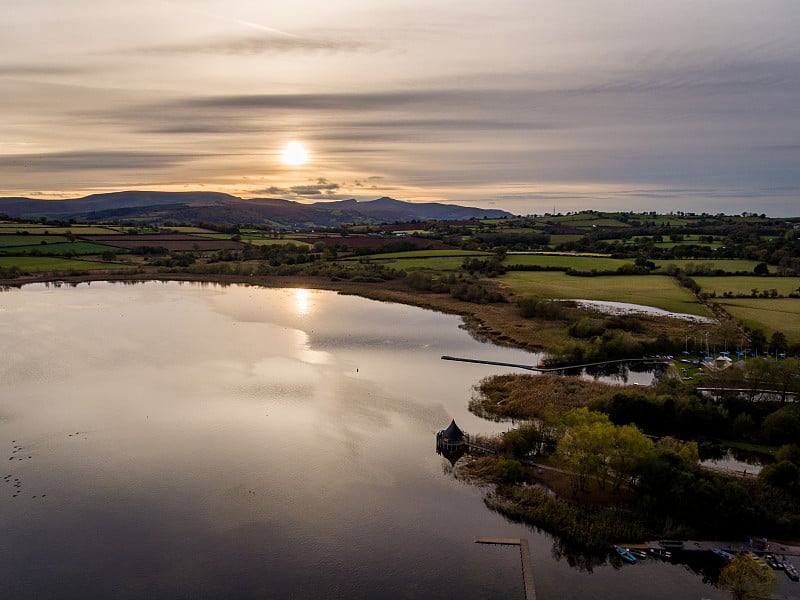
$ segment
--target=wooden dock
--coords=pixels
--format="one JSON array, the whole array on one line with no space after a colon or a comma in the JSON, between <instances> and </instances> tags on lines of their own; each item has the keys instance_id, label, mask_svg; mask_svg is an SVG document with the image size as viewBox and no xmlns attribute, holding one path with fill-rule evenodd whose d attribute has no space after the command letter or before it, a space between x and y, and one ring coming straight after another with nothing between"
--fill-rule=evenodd
<instances>
[{"instance_id":1,"label":"wooden dock","mask_svg":"<svg viewBox=\"0 0 800 600\"><path fill-rule=\"evenodd\" d=\"M542 369L529 365L486 360L478 359L466 358L444 355L440 357L444 360L471 363L491 365L512 367L513 368L517 368L534 371L542 371Z\"/></svg>"},{"instance_id":2,"label":"wooden dock","mask_svg":"<svg viewBox=\"0 0 800 600\"><path fill-rule=\"evenodd\" d=\"M528 540L524 538L508 538L486 537L475 537L473 542L484 544L510 545L519 546L522 566L523 581L526 600L536 600L536 596L533 576L531 555Z\"/></svg>"},{"instance_id":3,"label":"wooden dock","mask_svg":"<svg viewBox=\"0 0 800 600\"><path fill-rule=\"evenodd\" d=\"M626 363L667 364L672 364L671 360L647 358L635 359L622 359L556 367L550 367L548 368L529 365L487 360L442 355L441 360L491 365L503 366L522 369L542 373L556 373L576 369L581 369L589 367L613 364Z\"/></svg>"}]
</instances>

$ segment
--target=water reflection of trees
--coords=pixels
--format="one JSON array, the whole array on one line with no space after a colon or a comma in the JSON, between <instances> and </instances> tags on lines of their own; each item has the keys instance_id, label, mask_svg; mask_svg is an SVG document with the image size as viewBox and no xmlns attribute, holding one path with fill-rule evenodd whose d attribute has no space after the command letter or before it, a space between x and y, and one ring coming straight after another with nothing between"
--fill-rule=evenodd
<instances>
[{"instance_id":1,"label":"water reflection of trees","mask_svg":"<svg viewBox=\"0 0 800 600\"><path fill-rule=\"evenodd\" d=\"M711 443L704 443L699 445L699 453L701 461L709 461L732 460L743 464L755 466L761 466L774 462L774 457L765 453L746 449Z\"/></svg>"},{"instance_id":2,"label":"water reflection of trees","mask_svg":"<svg viewBox=\"0 0 800 600\"><path fill-rule=\"evenodd\" d=\"M554 538L551 553L556 560L565 560L570 567L591 574L596 567L602 566L607 563L615 569L621 569L625 564L614 551L598 551L592 552L578 546L570 544L558 538ZM682 551L672 551L672 558L664 559L654 556L648 556L647 561L664 562L682 566L688 571L701 578L704 583L716 586L721 569L725 565L718 557L708 552Z\"/></svg>"},{"instance_id":3,"label":"water reflection of trees","mask_svg":"<svg viewBox=\"0 0 800 600\"><path fill-rule=\"evenodd\" d=\"M660 364L638 361L626 361L622 362L614 361L616 362L601 363L594 365L576 368L567 368L560 371L560 373L565 375L590 377L596 380L601 379L608 379L627 384L632 373L645 374L649 374L657 379L664 371L664 366Z\"/></svg>"},{"instance_id":4,"label":"water reflection of trees","mask_svg":"<svg viewBox=\"0 0 800 600\"><path fill-rule=\"evenodd\" d=\"M609 556L608 552L594 551L589 551L575 544L571 544L561 539L556 537L553 541L551 552L553 557L557 560L565 560L570 567L592 574L595 567L603 566L608 560ZM612 566L618 567L620 566L611 561Z\"/></svg>"}]
</instances>

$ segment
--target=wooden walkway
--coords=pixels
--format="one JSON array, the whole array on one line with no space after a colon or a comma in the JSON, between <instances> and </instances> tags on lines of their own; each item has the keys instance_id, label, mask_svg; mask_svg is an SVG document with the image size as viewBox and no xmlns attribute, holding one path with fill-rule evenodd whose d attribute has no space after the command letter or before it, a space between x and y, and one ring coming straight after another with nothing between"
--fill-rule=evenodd
<instances>
[{"instance_id":1,"label":"wooden walkway","mask_svg":"<svg viewBox=\"0 0 800 600\"><path fill-rule=\"evenodd\" d=\"M639 359L623 359L606 361L559 367L546 368L529 365L477 359L458 357L444 355L440 358L444 360L471 363L504 366L523 369L543 373L555 373L573 369L579 369L587 367L623 363L638 363L669 364L673 361L662 359L645 358Z\"/></svg>"},{"instance_id":2,"label":"wooden walkway","mask_svg":"<svg viewBox=\"0 0 800 600\"><path fill-rule=\"evenodd\" d=\"M529 544L527 539L520 538L474 537L475 543L519 546L522 566L522 570L525 596L527 600L536 600L536 596L532 568L532 563Z\"/></svg>"},{"instance_id":3,"label":"wooden walkway","mask_svg":"<svg viewBox=\"0 0 800 600\"><path fill-rule=\"evenodd\" d=\"M529 370L534 371L541 371L543 370L531 365L527 365L494 361L477 359L463 358L444 355L440 357L443 360L491 365L504 366Z\"/></svg>"},{"instance_id":4,"label":"wooden walkway","mask_svg":"<svg viewBox=\"0 0 800 600\"><path fill-rule=\"evenodd\" d=\"M468 448L481 451L486 453L493 454L499 454L500 450L479 444L470 441L468 442L464 442L464 446L468 447Z\"/></svg>"}]
</instances>

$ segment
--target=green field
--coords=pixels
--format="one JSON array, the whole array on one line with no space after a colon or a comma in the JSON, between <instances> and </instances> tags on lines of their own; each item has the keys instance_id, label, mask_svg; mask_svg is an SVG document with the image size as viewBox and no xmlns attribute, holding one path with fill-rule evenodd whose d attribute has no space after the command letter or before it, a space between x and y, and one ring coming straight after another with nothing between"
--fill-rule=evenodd
<instances>
[{"instance_id":1,"label":"green field","mask_svg":"<svg viewBox=\"0 0 800 600\"><path fill-rule=\"evenodd\" d=\"M417 229L415 230L389 230L394 235L400 234L407 235L424 235L428 233L425 229Z\"/></svg>"},{"instance_id":2,"label":"green field","mask_svg":"<svg viewBox=\"0 0 800 600\"><path fill-rule=\"evenodd\" d=\"M5 248L19 246L35 246L43 244L58 243L63 243L68 242L68 238L64 236L54 235L40 235L0 234L0 248Z\"/></svg>"},{"instance_id":3,"label":"green field","mask_svg":"<svg viewBox=\"0 0 800 600\"><path fill-rule=\"evenodd\" d=\"M530 296L559 299L583 299L612 301L634 303L663 309L668 311L710 317L712 315L709 309L698 301L691 292L679 286L673 278L656 275L577 277L558 272L510 272L497 279L517 296Z\"/></svg>"},{"instance_id":4,"label":"green field","mask_svg":"<svg viewBox=\"0 0 800 600\"><path fill-rule=\"evenodd\" d=\"M787 296L793 292L797 292L800 287L800 277L770 277L748 276L716 277L704 277L698 276L693 278L703 292L714 292L718 298L726 292L731 292L735 295L751 295L753 289L758 290L757 294L764 290L768 291L775 289L780 295ZM800 299L795 301L800 303Z\"/></svg>"},{"instance_id":5,"label":"green field","mask_svg":"<svg viewBox=\"0 0 800 600\"><path fill-rule=\"evenodd\" d=\"M129 265L123 265L112 263L85 261L74 259L66 259L51 257L0 257L0 268L10 268L14 266L18 267L21 271L33 273L46 272L58 272L81 271L103 269L131 269L136 267Z\"/></svg>"},{"instance_id":6,"label":"green field","mask_svg":"<svg viewBox=\"0 0 800 600\"><path fill-rule=\"evenodd\" d=\"M634 215L633 218L642 221L652 222L657 226L673 226L675 227L684 226L691 222L691 220L683 217L672 215L657 215L653 216L649 215Z\"/></svg>"},{"instance_id":7,"label":"green field","mask_svg":"<svg viewBox=\"0 0 800 600\"><path fill-rule=\"evenodd\" d=\"M471 257L492 256L493 254L489 252L448 249L442 249L438 250L417 250L397 252L383 253L368 255L365 257L351 257L342 260L358 260L361 258L369 258L373 260L392 259L423 259L445 257Z\"/></svg>"},{"instance_id":8,"label":"green field","mask_svg":"<svg viewBox=\"0 0 800 600\"><path fill-rule=\"evenodd\" d=\"M175 227L169 227L169 229L179 233L192 234L212 234L216 233L210 230L198 227L192 226L179 226Z\"/></svg>"},{"instance_id":9,"label":"green field","mask_svg":"<svg viewBox=\"0 0 800 600\"><path fill-rule=\"evenodd\" d=\"M745 272L752 273L758 262L754 261L735 259L696 259L692 260L660 260L652 261L663 269L665 269L670 265L674 265L688 272L694 269L700 269L721 270L725 272L732 273Z\"/></svg>"},{"instance_id":10,"label":"green field","mask_svg":"<svg viewBox=\"0 0 800 600\"><path fill-rule=\"evenodd\" d=\"M312 245L302 241L294 239L261 238L251 238L242 236L242 241L257 246L280 245L285 245L291 243L297 246L305 246L310 248Z\"/></svg>"},{"instance_id":11,"label":"green field","mask_svg":"<svg viewBox=\"0 0 800 600\"><path fill-rule=\"evenodd\" d=\"M491 230L490 233L507 234L541 234L545 232L541 229L539 229L528 227L511 227L513 226L505 227L501 226Z\"/></svg>"},{"instance_id":12,"label":"green field","mask_svg":"<svg viewBox=\"0 0 800 600\"><path fill-rule=\"evenodd\" d=\"M44 255L64 255L68 253L73 253L76 255L99 255L106 251L111 250L117 253L128 251L112 246L87 242L65 242L61 243L56 243L41 245L5 247L0 246L0 254L18 254L22 253L27 254L36 253Z\"/></svg>"},{"instance_id":13,"label":"green field","mask_svg":"<svg viewBox=\"0 0 800 600\"><path fill-rule=\"evenodd\" d=\"M446 271L458 271L461 267L465 257L444 257L419 258L397 259L376 259L376 257L369 257L374 262L398 270L423 270Z\"/></svg>"},{"instance_id":14,"label":"green field","mask_svg":"<svg viewBox=\"0 0 800 600\"><path fill-rule=\"evenodd\" d=\"M467 257L489 257L493 254L479 251L451 250L443 250L422 250L386 253L340 259L340 262L355 262L366 259L398 270L423 270L446 271L458 271Z\"/></svg>"},{"instance_id":15,"label":"green field","mask_svg":"<svg viewBox=\"0 0 800 600\"><path fill-rule=\"evenodd\" d=\"M669 241L661 242L656 242L652 245L656 248L673 248L677 246L700 246L706 248L717 248L722 246L722 242L714 242L710 243L697 241L689 241L685 240L676 242Z\"/></svg>"},{"instance_id":16,"label":"green field","mask_svg":"<svg viewBox=\"0 0 800 600\"><path fill-rule=\"evenodd\" d=\"M550 246L557 246L564 243L575 242L579 240L584 236L575 234L554 234L550 236Z\"/></svg>"},{"instance_id":17,"label":"green field","mask_svg":"<svg viewBox=\"0 0 800 600\"><path fill-rule=\"evenodd\" d=\"M569 226L582 229L590 229L594 227L618 227L627 228L629 225L620 221L610 218L586 219L584 215L583 218L565 221Z\"/></svg>"},{"instance_id":18,"label":"green field","mask_svg":"<svg viewBox=\"0 0 800 600\"><path fill-rule=\"evenodd\" d=\"M775 331L782 331L790 343L800 341L800 299L782 298L774 299L738 299L722 300L718 303L733 317L749 327L762 329L768 337Z\"/></svg>"},{"instance_id":19,"label":"green field","mask_svg":"<svg viewBox=\"0 0 800 600\"><path fill-rule=\"evenodd\" d=\"M535 265L545 267L571 268L575 270L588 272L594 270L600 271L615 270L625 264L633 264L633 260L624 260L605 257L571 255L539 254L523 254L509 253L503 262L504 266L517 265Z\"/></svg>"},{"instance_id":20,"label":"green field","mask_svg":"<svg viewBox=\"0 0 800 600\"><path fill-rule=\"evenodd\" d=\"M18 232L27 231L31 234L41 235L46 231L52 235L63 235L70 231L77 236L84 235L105 235L119 233L123 233L116 228L90 225L82 225L76 224L62 227L50 225L7 222L0 222L0 234L13 233Z\"/></svg>"},{"instance_id":21,"label":"green field","mask_svg":"<svg viewBox=\"0 0 800 600\"><path fill-rule=\"evenodd\" d=\"M288 236L274 237L267 233L263 232L249 232L245 231L239 234L239 239L244 242L259 246L262 245L283 245L292 242L298 245L311 246L308 243L294 239ZM214 232L197 228L194 227L195 231L181 231L181 233L187 233L203 239L231 240L234 234ZM179 229L186 230L191 228L181 228Z\"/></svg>"},{"instance_id":22,"label":"green field","mask_svg":"<svg viewBox=\"0 0 800 600\"><path fill-rule=\"evenodd\" d=\"M191 234L200 238L221 239L226 240L231 239L233 234L227 233L222 233L203 230L198 232L194 232Z\"/></svg>"}]
</instances>

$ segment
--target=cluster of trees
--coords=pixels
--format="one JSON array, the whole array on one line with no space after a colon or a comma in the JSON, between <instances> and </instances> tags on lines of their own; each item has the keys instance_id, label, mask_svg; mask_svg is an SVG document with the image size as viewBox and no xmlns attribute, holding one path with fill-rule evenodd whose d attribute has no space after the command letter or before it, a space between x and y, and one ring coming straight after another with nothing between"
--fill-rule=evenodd
<instances>
[{"instance_id":1,"label":"cluster of trees","mask_svg":"<svg viewBox=\"0 0 800 600\"><path fill-rule=\"evenodd\" d=\"M457 281L456 275L452 273L439 277L434 277L430 272L416 271L412 271L405 277L405 282L408 287L416 291L439 293L450 293L450 289Z\"/></svg>"},{"instance_id":2,"label":"cluster of trees","mask_svg":"<svg viewBox=\"0 0 800 600\"><path fill-rule=\"evenodd\" d=\"M781 298L786 297L775 288L760 290L757 288L752 288L750 293L744 293L729 291L724 291L721 296L724 298ZM800 289L792 291L788 295L789 298L800 298ZM710 297L715 297L716 293L712 291Z\"/></svg>"},{"instance_id":3,"label":"cluster of trees","mask_svg":"<svg viewBox=\"0 0 800 600\"><path fill-rule=\"evenodd\" d=\"M452 297L462 301L479 304L500 303L506 302L505 296L497 290L490 290L487 286L477 282L468 282L462 281L451 287L450 293Z\"/></svg>"},{"instance_id":4,"label":"cluster of trees","mask_svg":"<svg viewBox=\"0 0 800 600\"><path fill-rule=\"evenodd\" d=\"M407 286L416 291L448 294L452 297L462 301L479 304L498 303L508 302L503 294L491 288L474 277L470 277L463 274L457 276L452 273L436 277L429 273L417 271L412 271L405 276L405 282Z\"/></svg>"},{"instance_id":5,"label":"cluster of trees","mask_svg":"<svg viewBox=\"0 0 800 600\"><path fill-rule=\"evenodd\" d=\"M18 266L14 265L13 266L7 267L0 266L0 278L5 279L15 279L23 275L24 273Z\"/></svg>"},{"instance_id":6,"label":"cluster of trees","mask_svg":"<svg viewBox=\"0 0 800 600\"><path fill-rule=\"evenodd\" d=\"M152 263L156 266L171 268L184 268L188 267L196 262L196 258L192 252L175 252L163 258L157 260Z\"/></svg>"},{"instance_id":7,"label":"cluster of trees","mask_svg":"<svg viewBox=\"0 0 800 600\"><path fill-rule=\"evenodd\" d=\"M798 360L773 361L758 359L754 368L759 374L751 379L725 380L722 384L735 388L728 391L719 390L716 394L703 395L672 378L662 378L654 388L620 392L596 398L589 403L590 408L607 413L614 424L634 423L650 435L674 435L694 439L707 439L712 438L760 443L777 446L800 439L800 403L780 402L788 381L795 389L800 386ZM744 373L735 366L716 374L720 377ZM764 373L777 373L780 378L769 381ZM764 390L773 390L769 397L764 396ZM746 364L745 371L751 370Z\"/></svg>"},{"instance_id":8,"label":"cluster of trees","mask_svg":"<svg viewBox=\"0 0 800 600\"><path fill-rule=\"evenodd\" d=\"M325 248L312 248L305 244L297 244L289 242L284 244L270 244L258 245L246 244L242 251L242 259L247 260L263 260L268 262L270 266L274 267L285 264L304 264L316 261L322 258Z\"/></svg>"},{"instance_id":9,"label":"cluster of trees","mask_svg":"<svg viewBox=\"0 0 800 600\"><path fill-rule=\"evenodd\" d=\"M735 537L754 530L776 533L781 528L775 519L779 513L759 502L759 494L746 488L743 481L700 468L695 456L690 457L669 447L661 447L644 465L639 478L637 488L638 508L650 522L662 526L669 521L683 524L692 530L708 535ZM796 531L783 530L782 535L795 535Z\"/></svg>"},{"instance_id":10,"label":"cluster of trees","mask_svg":"<svg viewBox=\"0 0 800 600\"><path fill-rule=\"evenodd\" d=\"M701 436L722 436L730 430L729 414L722 405L692 392L688 388L676 394L669 391L658 393L632 392L619 392L608 398L597 398L589 404L594 410L603 411L613 423L621 425L634 423L650 435L665 435L670 434L690 438Z\"/></svg>"},{"instance_id":11,"label":"cluster of trees","mask_svg":"<svg viewBox=\"0 0 800 600\"><path fill-rule=\"evenodd\" d=\"M550 242L550 237L547 233L535 232L485 232L479 231L474 233L470 237L472 242L484 247L492 248L497 247L505 247L511 250L519 251L532 250L537 250L547 246Z\"/></svg>"},{"instance_id":12,"label":"cluster of trees","mask_svg":"<svg viewBox=\"0 0 800 600\"><path fill-rule=\"evenodd\" d=\"M558 442L556 455L571 473L574 491L587 491L590 478L595 479L600 489L605 489L607 481L611 481L614 490L618 491L623 482L631 484L636 480L653 450L654 443L634 425L615 426L605 414L589 410L584 407L566 412L563 421L565 432Z\"/></svg>"},{"instance_id":13,"label":"cluster of trees","mask_svg":"<svg viewBox=\"0 0 800 600\"><path fill-rule=\"evenodd\" d=\"M700 467L698 445L693 441L684 441L668 436L654 440L633 424L616 424L606 414L582 407L526 425L504 435L502 442L506 457L496 474L503 482L512 483L526 477L512 461L521 465L533 455L552 451L559 465L570 473L574 495L594 489L618 491L624 486L636 494L635 514L651 531L662 532L670 522L707 535L742 535L755 530L787 536L800 534L800 448L796 445L785 445L778 453L778 462L765 468L757 480L738 480Z\"/></svg>"},{"instance_id":14,"label":"cluster of trees","mask_svg":"<svg viewBox=\"0 0 800 600\"><path fill-rule=\"evenodd\" d=\"M730 591L734 600L745 600L749 598L771 598L774 590L778 585L778 578L772 569L764 568L764 563L758 560L752 554L739 554L722 569L718 581L718 586Z\"/></svg>"},{"instance_id":15,"label":"cluster of trees","mask_svg":"<svg viewBox=\"0 0 800 600\"><path fill-rule=\"evenodd\" d=\"M586 327L577 323L570 333L574 332L578 336L586 334L590 337L580 342L574 341L559 349L559 356L546 361L551 366L561 366L576 365L601 361L631 358L640 358L644 356L659 354L674 354L682 349L680 341L661 333L654 338L644 338L632 334L630 330L589 321Z\"/></svg>"},{"instance_id":16,"label":"cluster of trees","mask_svg":"<svg viewBox=\"0 0 800 600\"><path fill-rule=\"evenodd\" d=\"M752 353L759 355L770 354L773 358L782 353L790 352L793 354L800 354L800 344L796 343L790 345L785 334L781 331L775 331L768 340L762 330L756 328L749 330L747 335L748 339L747 349ZM729 338L723 341L727 343L733 341Z\"/></svg>"},{"instance_id":17,"label":"cluster of trees","mask_svg":"<svg viewBox=\"0 0 800 600\"><path fill-rule=\"evenodd\" d=\"M780 447L776 453L776 461L763 467L759 475L760 480L774 487L782 490L786 492L796 499L800 499L800 447L795 443L789 443Z\"/></svg>"},{"instance_id":18,"label":"cluster of trees","mask_svg":"<svg viewBox=\"0 0 800 600\"><path fill-rule=\"evenodd\" d=\"M518 300L517 303L520 315L524 318L539 318L549 320L568 320L573 314L578 305L573 301L563 301L544 299L533 297L526 297Z\"/></svg>"},{"instance_id":19,"label":"cluster of trees","mask_svg":"<svg viewBox=\"0 0 800 600\"><path fill-rule=\"evenodd\" d=\"M763 220L750 221L718 215L697 219L679 227L663 225L657 226L652 222L637 220L628 220L629 227L597 229L583 235L579 240L567 242L557 246L556 250L604 253L620 258L646 257L651 260L660 260L696 258L735 258L752 260L777 267L777 272L782 275L800 275L800 238L792 223ZM686 235L699 236L699 243L668 246L656 246L667 238L674 242L682 242ZM715 247L708 245L717 240L720 244ZM624 215L614 215L620 220L625 220Z\"/></svg>"},{"instance_id":20,"label":"cluster of trees","mask_svg":"<svg viewBox=\"0 0 800 600\"><path fill-rule=\"evenodd\" d=\"M502 261L505 255L504 253L498 253L488 259L472 258L465 258L460 269L471 274L480 274L489 277L496 277L503 274L508 270L502 265Z\"/></svg>"}]
</instances>

